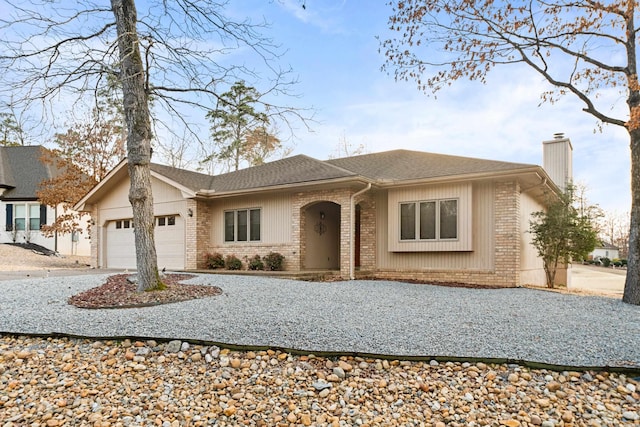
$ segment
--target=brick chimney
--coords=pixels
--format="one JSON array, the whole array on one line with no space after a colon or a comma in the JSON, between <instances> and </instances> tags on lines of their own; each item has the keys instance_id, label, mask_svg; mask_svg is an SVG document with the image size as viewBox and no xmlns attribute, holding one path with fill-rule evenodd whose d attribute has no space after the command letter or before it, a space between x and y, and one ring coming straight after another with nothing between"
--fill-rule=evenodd
<instances>
[{"instance_id":1,"label":"brick chimney","mask_svg":"<svg viewBox=\"0 0 640 427\"><path fill-rule=\"evenodd\" d=\"M572 145L570 139L565 137L563 133L555 133L552 140L543 141L543 167L556 185L563 191L567 190L567 186L572 180Z\"/></svg>"}]
</instances>

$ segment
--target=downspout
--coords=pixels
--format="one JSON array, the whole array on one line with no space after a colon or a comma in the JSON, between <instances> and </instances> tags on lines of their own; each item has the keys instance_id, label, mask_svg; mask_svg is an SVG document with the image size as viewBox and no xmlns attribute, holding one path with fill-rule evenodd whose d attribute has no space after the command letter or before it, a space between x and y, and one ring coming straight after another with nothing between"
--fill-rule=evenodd
<instances>
[{"instance_id":1,"label":"downspout","mask_svg":"<svg viewBox=\"0 0 640 427\"><path fill-rule=\"evenodd\" d=\"M56 231L54 233L54 250L57 254L58 250L58 233L57 228ZM57 219L57 203L56 206L54 208L54 223Z\"/></svg>"},{"instance_id":2,"label":"downspout","mask_svg":"<svg viewBox=\"0 0 640 427\"><path fill-rule=\"evenodd\" d=\"M355 221L355 198L360 195L371 189L371 183L368 183L366 187L355 193L350 197L350 220L351 224L350 229L350 240L349 244L350 248L349 265L349 274L350 280L355 280L355 275L354 271L355 267L355 245L354 241Z\"/></svg>"}]
</instances>

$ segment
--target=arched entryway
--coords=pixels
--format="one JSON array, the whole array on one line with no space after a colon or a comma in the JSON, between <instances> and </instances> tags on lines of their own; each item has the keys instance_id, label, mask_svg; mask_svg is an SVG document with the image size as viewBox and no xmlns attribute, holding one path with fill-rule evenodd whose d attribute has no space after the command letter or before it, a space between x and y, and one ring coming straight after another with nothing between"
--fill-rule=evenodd
<instances>
[{"instance_id":1,"label":"arched entryway","mask_svg":"<svg viewBox=\"0 0 640 427\"><path fill-rule=\"evenodd\" d=\"M340 236L341 216L340 205L332 202L323 201L310 204L303 208L304 224L303 237L305 241L304 268L310 270L340 270Z\"/></svg>"}]
</instances>

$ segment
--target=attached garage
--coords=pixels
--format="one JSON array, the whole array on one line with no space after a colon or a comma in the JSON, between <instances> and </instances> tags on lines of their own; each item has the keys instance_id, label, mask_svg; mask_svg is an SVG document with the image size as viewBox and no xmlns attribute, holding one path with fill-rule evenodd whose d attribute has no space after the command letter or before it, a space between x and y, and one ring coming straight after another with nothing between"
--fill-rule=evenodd
<instances>
[{"instance_id":1,"label":"attached garage","mask_svg":"<svg viewBox=\"0 0 640 427\"><path fill-rule=\"evenodd\" d=\"M155 218L155 240L159 269L180 270L185 269L185 223L183 218L178 214L172 215L159 216ZM109 221L106 226L106 268L136 269L136 263L133 221L129 218Z\"/></svg>"}]
</instances>

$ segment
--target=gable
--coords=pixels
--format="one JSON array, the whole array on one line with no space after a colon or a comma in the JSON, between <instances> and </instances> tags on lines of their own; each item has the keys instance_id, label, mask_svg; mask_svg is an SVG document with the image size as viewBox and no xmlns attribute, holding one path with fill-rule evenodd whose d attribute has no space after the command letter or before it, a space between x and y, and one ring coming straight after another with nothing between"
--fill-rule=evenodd
<instances>
[{"instance_id":1,"label":"gable","mask_svg":"<svg viewBox=\"0 0 640 427\"><path fill-rule=\"evenodd\" d=\"M110 190L100 202L101 208L114 207L122 207L131 205L128 198L129 194L130 182L127 175L120 179L116 185L112 186ZM152 176L151 180L154 203L169 203L182 200L184 199L180 190Z\"/></svg>"},{"instance_id":2,"label":"gable","mask_svg":"<svg viewBox=\"0 0 640 427\"><path fill-rule=\"evenodd\" d=\"M133 216L132 209L129 200L129 194L130 184L127 174L119 178L117 183L112 182L108 190L98 204L100 215L100 219L102 224L114 219L129 218ZM154 215L161 215L182 213L185 207L185 200L180 190L169 184L157 178L153 177L151 179L154 204Z\"/></svg>"}]
</instances>

